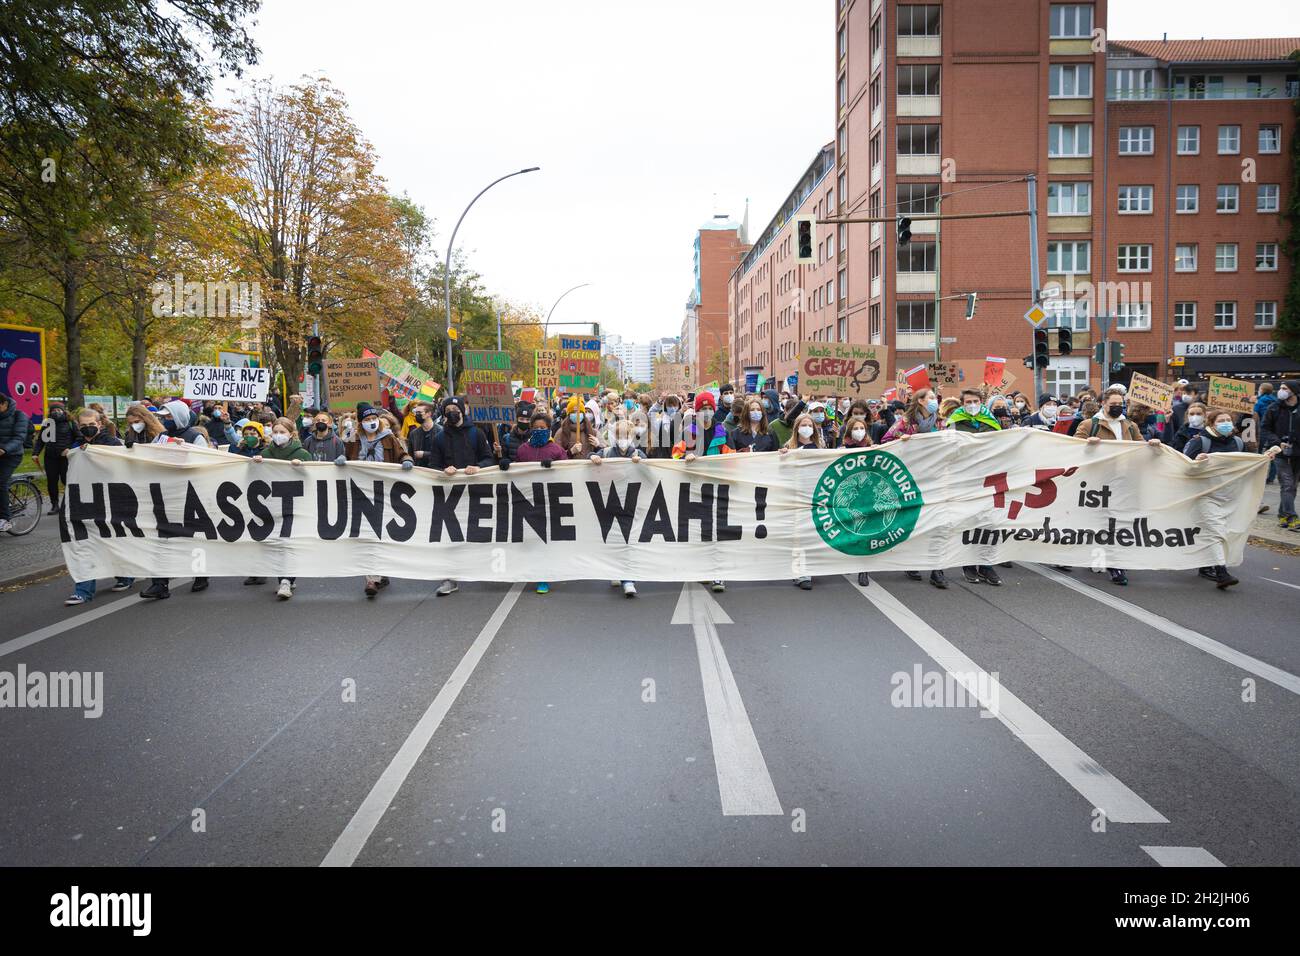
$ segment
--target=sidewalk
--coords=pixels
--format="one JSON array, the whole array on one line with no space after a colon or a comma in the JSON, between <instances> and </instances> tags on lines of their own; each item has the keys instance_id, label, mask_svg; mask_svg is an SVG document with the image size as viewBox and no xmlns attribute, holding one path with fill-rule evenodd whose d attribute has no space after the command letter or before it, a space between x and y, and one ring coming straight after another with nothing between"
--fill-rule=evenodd
<instances>
[{"instance_id":1,"label":"sidewalk","mask_svg":"<svg viewBox=\"0 0 1300 956\"><path fill-rule=\"evenodd\" d=\"M0 585L11 584L19 580L62 568L63 564L57 516L43 514L39 524L30 534L20 537L0 533Z\"/></svg>"},{"instance_id":2,"label":"sidewalk","mask_svg":"<svg viewBox=\"0 0 1300 956\"><path fill-rule=\"evenodd\" d=\"M1278 527L1277 521L1280 487L1276 482L1265 486L1262 504L1268 505L1268 510L1255 518L1250 534L1251 539L1259 538L1267 542L1300 550L1300 533L1282 529Z\"/></svg>"}]
</instances>

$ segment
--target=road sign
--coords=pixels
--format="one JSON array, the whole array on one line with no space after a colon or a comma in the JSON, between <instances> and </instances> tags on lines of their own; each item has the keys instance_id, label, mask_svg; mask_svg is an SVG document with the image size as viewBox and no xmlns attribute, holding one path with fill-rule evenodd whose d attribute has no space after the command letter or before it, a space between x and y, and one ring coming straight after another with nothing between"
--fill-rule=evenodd
<instances>
[{"instance_id":1,"label":"road sign","mask_svg":"<svg viewBox=\"0 0 1300 956\"><path fill-rule=\"evenodd\" d=\"M958 340L956 337L941 337L940 341L942 345L943 344L956 344Z\"/></svg>"},{"instance_id":2,"label":"road sign","mask_svg":"<svg viewBox=\"0 0 1300 956\"><path fill-rule=\"evenodd\" d=\"M1094 317L1094 321L1102 338L1106 337L1110 325L1111 317L1109 314L1103 313Z\"/></svg>"},{"instance_id":3,"label":"road sign","mask_svg":"<svg viewBox=\"0 0 1300 956\"><path fill-rule=\"evenodd\" d=\"M1038 304L1034 304L1023 316L1032 326L1037 327L1041 325L1046 319L1048 315Z\"/></svg>"},{"instance_id":4,"label":"road sign","mask_svg":"<svg viewBox=\"0 0 1300 956\"><path fill-rule=\"evenodd\" d=\"M1175 356L1169 360L1169 365L1172 367L1185 367L1185 358L1182 356Z\"/></svg>"}]
</instances>

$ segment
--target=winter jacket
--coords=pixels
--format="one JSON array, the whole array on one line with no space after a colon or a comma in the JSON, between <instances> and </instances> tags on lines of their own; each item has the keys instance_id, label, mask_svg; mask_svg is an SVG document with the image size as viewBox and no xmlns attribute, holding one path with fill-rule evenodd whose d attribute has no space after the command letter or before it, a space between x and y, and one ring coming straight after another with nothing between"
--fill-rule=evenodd
<instances>
[{"instance_id":1,"label":"winter jacket","mask_svg":"<svg viewBox=\"0 0 1300 956\"><path fill-rule=\"evenodd\" d=\"M443 426L434 440L432 450L432 467L440 471L452 466L458 469L474 466L482 468L494 466L496 462L490 445L480 428L475 425Z\"/></svg>"},{"instance_id":2,"label":"winter jacket","mask_svg":"<svg viewBox=\"0 0 1300 956\"><path fill-rule=\"evenodd\" d=\"M273 442L269 443L261 452L263 459L286 461L313 461L312 454L305 449L296 437L291 437L289 442L282 446L278 446Z\"/></svg>"},{"instance_id":3,"label":"winter jacket","mask_svg":"<svg viewBox=\"0 0 1300 956\"><path fill-rule=\"evenodd\" d=\"M1239 436L1235 434L1226 437L1207 431L1201 435L1191 440L1184 446L1183 451L1186 456L1194 460L1201 454L1228 453L1244 451L1244 444Z\"/></svg>"},{"instance_id":4,"label":"winter jacket","mask_svg":"<svg viewBox=\"0 0 1300 956\"><path fill-rule=\"evenodd\" d=\"M673 458L681 459L689 452L701 456L733 453L733 449L728 446L726 429L720 424L710 425L708 436L699 436L699 426L693 423L687 427L685 437L673 447Z\"/></svg>"},{"instance_id":5,"label":"winter jacket","mask_svg":"<svg viewBox=\"0 0 1300 956\"><path fill-rule=\"evenodd\" d=\"M1292 448L1291 459L1300 458L1300 402L1289 404L1276 400L1266 414L1261 427L1262 440L1261 447L1265 449L1286 443L1290 444Z\"/></svg>"},{"instance_id":6,"label":"winter jacket","mask_svg":"<svg viewBox=\"0 0 1300 956\"><path fill-rule=\"evenodd\" d=\"M367 457L363 449L363 441L359 438L345 444L345 457L351 461L382 461L388 463L400 463L410 458L398 437L388 429L380 431L376 439L377 448L372 449L372 455L377 453L379 457Z\"/></svg>"},{"instance_id":7,"label":"winter jacket","mask_svg":"<svg viewBox=\"0 0 1300 956\"><path fill-rule=\"evenodd\" d=\"M1272 406L1279 401L1276 393L1260 394L1254 406L1254 414L1258 416L1262 420Z\"/></svg>"},{"instance_id":8,"label":"winter jacket","mask_svg":"<svg viewBox=\"0 0 1300 956\"><path fill-rule=\"evenodd\" d=\"M52 412L37 431L32 448L33 457L39 455L43 449L49 449L51 453L57 456L63 451L73 447L75 441L79 436L73 425L71 417L65 411L61 419L55 418ZM49 440L45 440L48 434Z\"/></svg>"},{"instance_id":9,"label":"winter jacket","mask_svg":"<svg viewBox=\"0 0 1300 956\"><path fill-rule=\"evenodd\" d=\"M574 425L566 415L555 437L555 441L568 452L573 446L581 441L581 448L579 457L587 457L600 448L600 443L597 437L595 428L584 417L578 425Z\"/></svg>"},{"instance_id":10,"label":"winter jacket","mask_svg":"<svg viewBox=\"0 0 1300 956\"><path fill-rule=\"evenodd\" d=\"M172 400L162 404L170 413L174 428L170 431L164 431L155 439L153 443L165 443L172 440L176 440L208 448L210 444L205 430L195 427L191 423L193 419L191 408L187 403L179 400Z\"/></svg>"},{"instance_id":11,"label":"winter jacket","mask_svg":"<svg viewBox=\"0 0 1300 956\"><path fill-rule=\"evenodd\" d=\"M314 461L334 461L340 456L346 457L346 451L345 444L332 427L327 432L324 438L318 437L313 429L301 443Z\"/></svg>"},{"instance_id":12,"label":"winter jacket","mask_svg":"<svg viewBox=\"0 0 1300 956\"><path fill-rule=\"evenodd\" d=\"M937 418L929 424L929 427L922 428L912 424L906 415L902 414L897 417L894 424L886 431L881 443L892 441L903 435L911 436L936 430Z\"/></svg>"},{"instance_id":13,"label":"winter jacket","mask_svg":"<svg viewBox=\"0 0 1300 956\"><path fill-rule=\"evenodd\" d=\"M626 450L619 448L617 444L613 443L594 453L603 459L619 458L630 459L635 456L643 458L646 457L645 451L639 447L633 442Z\"/></svg>"},{"instance_id":14,"label":"winter jacket","mask_svg":"<svg viewBox=\"0 0 1300 956\"><path fill-rule=\"evenodd\" d=\"M241 442L233 443L226 448L228 452L244 457L251 458L263 454L266 447L265 443L260 444L253 446L249 446Z\"/></svg>"},{"instance_id":15,"label":"winter jacket","mask_svg":"<svg viewBox=\"0 0 1300 956\"><path fill-rule=\"evenodd\" d=\"M1074 437L1084 439L1096 437L1104 441L1117 439L1114 430L1108 422L1113 421L1121 425L1123 440L1130 441L1142 441L1143 437L1141 431L1136 424L1126 417L1121 417L1117 419L1109 419L1099 412L1079 425Z\"/></svg>"},{"instance_id":16,"label":"winter jacket","mask_svg":"<svg viewBox=\"0 0 1300 956\"><path fill-rule=\"evenodd\" d=\"M426 430L419 426L410 430L407 440L408 450L414 462L416 467L434 468L435 443L442 431L441 427L435 424L432 428Z\"/></svg>"},{"instance_id":17,"label":"winter jacket","mask_svg":"<svg viewBox=\"0 0 1300 956\"><path fill-rule=\"evenodd\" d=\"M20 410L11 398L8 404L8 411L0 414L0 449L6 457L21 457L26 443L29 426L28 416Z\"/></svg>"},{"instance_id":18,"label":"winter jacket","mask_svg":"<svg viewBox=\"0 0 1300 956\"><path fill-rule=\"evenodd\" d=\"M731 430L728 435L728 444L734 451L765 452L776 451L777 445L774 436L770 433L755 433L748 429L738 427Z\"/></svg>"},{"instance_id":19,"label":"winter jacket","mask_svg":"<svg viewBox=\"0 0 1300 956\"><path fill-rule=\"evenodd\" d=\"M524 429L521 433L517 427L504 428L500 430L499 444L501 448L503 459L512 463L518 460L518 453L520 446L528 443L531 431L531 426Z\"/></svg>"},{"instance_id":20,"label":"winter jacket","mask_svg":"<svg viewBox=\"0 0 1300 956\"><path fill-rule=\"evenodd\" d=\"M559 446L555 441L551 440L541 447L537 447L526 442L518 448L516 461L520 463L566 460L570 457L567 450Z\"/></svg>"},{"instance_id":21,"label":"winter jacket","mask_svg":"<svg viewBox=\"0 0 1300 956\"><path fill-rule=\"evenodd\" d=\"M1181 450L1185 449L1188 442L1204 433L1205 428L1196 428L1189 425L1183 425L1173 436L1169 444L1176 449Z\"/></svg>"},{"instance_id":22,"label":"winter jacket","mask_svg":"<svg viewBox=\"0 0 1300 956\"><path fill-rule=\"evenodd\" d=\"M124 447L123 441L101 429L89 443L78 433L74 436L71 447L72 450L83 448L89 445L97 446L118 447Z\"/></svg>"}]
</instances>

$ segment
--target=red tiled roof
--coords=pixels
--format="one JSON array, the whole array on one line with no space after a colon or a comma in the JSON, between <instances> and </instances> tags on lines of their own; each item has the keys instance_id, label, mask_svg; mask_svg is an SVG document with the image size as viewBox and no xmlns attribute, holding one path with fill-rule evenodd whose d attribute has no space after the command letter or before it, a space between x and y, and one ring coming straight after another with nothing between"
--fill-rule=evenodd
<instances>
[{"instance_id":1,"label":"red tiled roof","mask_svg":"<svg viewBox=\"0 0 1300 956\"><path fill-rule=\"evenodd\" d=\"M1266 61L1287 59L1293 51L1300 50L1300 37L1285 38L1178 40L1109 41L1108 48L1112 54L1126 52L1137 56L1150 57L1165 61Z\"/></svg>"}]
</instances>

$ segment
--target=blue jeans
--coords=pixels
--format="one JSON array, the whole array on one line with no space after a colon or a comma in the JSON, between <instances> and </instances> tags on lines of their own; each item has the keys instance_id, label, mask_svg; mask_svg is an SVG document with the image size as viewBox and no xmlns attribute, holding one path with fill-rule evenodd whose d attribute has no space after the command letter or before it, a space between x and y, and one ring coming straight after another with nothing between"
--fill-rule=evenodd
<instances>
[{"instance_id":1,"label":"blue jeans","mask_svg":"<svg viewBox=\"0 0 1300 956\"><path fill-rule=\"evenodd\" d=\"M97 590L97 583L94 579L89 581L75 582L74 593L78 596L87 601L93 600ZM135 579L127 577L116 577L116 583L125 583L128 587L133 584Z\"/></svg>"}]
</instances>

